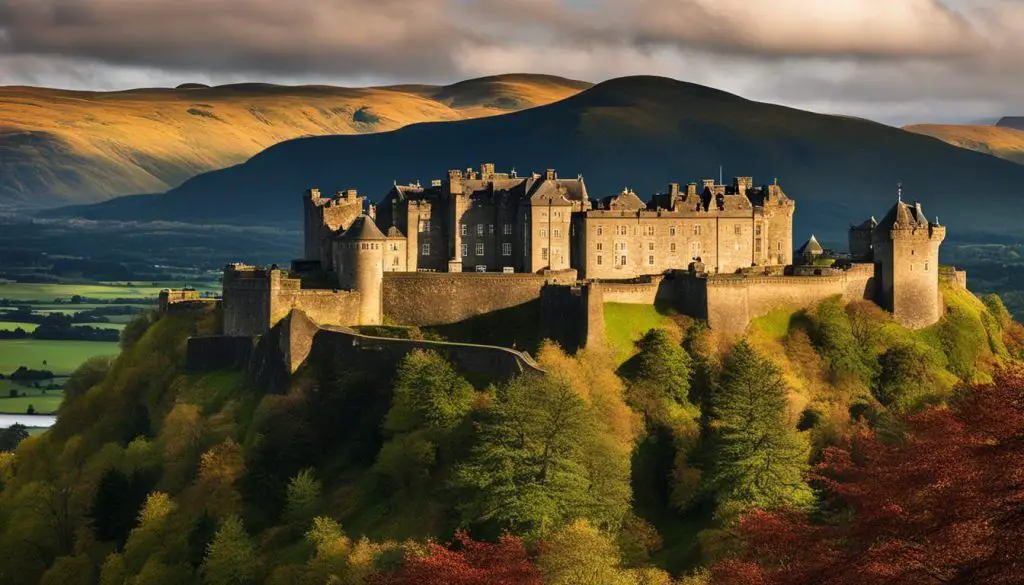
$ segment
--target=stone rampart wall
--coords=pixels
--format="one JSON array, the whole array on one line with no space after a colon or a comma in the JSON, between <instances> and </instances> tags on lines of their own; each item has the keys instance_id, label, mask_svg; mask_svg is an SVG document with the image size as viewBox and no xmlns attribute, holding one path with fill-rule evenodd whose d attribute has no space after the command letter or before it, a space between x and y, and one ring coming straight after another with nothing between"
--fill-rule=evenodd
<instances>
[{"instance_id":1,"label":"stone rampart wall","mask_svg":"<svg viewBox=\"0 0 1024 585\"><path fill-rule=\"evenodd\" d=\"M634 281L604 281L600 283L605 303L639 304L655 305L662 282L663 277L659 276L640 277Z\"/></svg>"},{"instance_id":2,"label":"stone rampart wall","mask_svg":"<svg viewBox=\"0 0 1024 585\"><path fill-rule=\"evenodd\" d=\"M356 291L317 289L283 288L276 291L273 297L270 314L270 325L272 326L289 314L294 309L301 310L315 322L322 325L352 325L359 324L359 310L361 299L361 293Z\"/></svg>"},{"instance_id":3,"label":"stone rampart wall","mask_svg":"<svg viewBox=\"0 0 1024 585\"><path fill-rule=\"evenodd\" d=\"M471 273L385 273L383 285L383 307L385 322L394 324L424 326L456 323L480 315L524 304L540 298L541 291L545 285L563 285L574 284L576 280L576 270L570 270L537 274Z\"/></svg>"},{"instance_id":4,"label":"stone rampart wall","mask_svg":"<svg viewBox=\"0 0 1024 585\"><path fill-rule=\"evenodd\" d=\"M218 336L189 337L186 352L186 370L190 373L198 373L223 369L241 369L247 367L258 337L248 336L238 337Z\"/></svg>"}]
</instances>

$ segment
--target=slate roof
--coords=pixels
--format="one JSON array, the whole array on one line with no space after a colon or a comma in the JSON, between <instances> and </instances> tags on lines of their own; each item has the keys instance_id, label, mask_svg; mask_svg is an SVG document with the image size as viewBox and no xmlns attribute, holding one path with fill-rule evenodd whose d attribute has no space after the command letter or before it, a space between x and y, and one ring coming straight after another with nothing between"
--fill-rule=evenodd
<instances>
[{"instance_id":1,"label":"slate roof","mask_svg":"<svg viewBox=\"0 0 1024 585\"><path fill-rule=\"evenodd\" d=\"M923 213L920 202L914 202L912 205L899 200L890 210L886 215L878 224L877 228L885 230L893 229L895 227L898 229L906 229L918 227L929 227L929 222Z\"/></svg>"},{"instance_id":2,"label":"slate roof","mask_svg":"<svg viewBox=\"0 0 1024 585\"><path fill-rule=\"evenodd\" d=\"M601 208L611 210L623 210L634 211L646 208L646 204L632 191L627 189L617 195L606 197L601 200Z\"/></svg>"},{"instance_id":3,"label":"slate roof","mask_svg":"<svg viewBox=\"0 0 1024 585\"><path fill-rule=\"evenodd\" d=\"M861 223L856 225L851 225L851 229L858 230L873 230L878 224L878 222L874 216L873 216Z\"/></svg>"},{"instance_id":4,"label":"slate roof","mask_svg":"<svg viewBox=\"0 0 1024 585\"><path fill-rule=\"evenodd\" d=\"M339 238L343 240L385 240L386 236L379 229L371 218L365 215L362 215L355 219L351 226Z\"/></svg>"}]
</instances>

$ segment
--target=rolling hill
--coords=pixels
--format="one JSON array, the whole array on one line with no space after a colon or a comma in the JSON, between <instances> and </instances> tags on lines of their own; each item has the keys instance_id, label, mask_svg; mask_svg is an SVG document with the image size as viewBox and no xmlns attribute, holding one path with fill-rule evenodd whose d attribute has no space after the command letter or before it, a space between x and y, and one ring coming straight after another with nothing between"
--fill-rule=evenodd
<instances>
[{"instance_id":1,"label":"rolling hill","mask_svg":"<svg viewBox=\"0 0 1024 585\"><path fill-rule=\"evenodd\" d=\"M121 195L163 192L200 173L237 164L275 143L303 136L388 131L416 122L456 120L500 114L561 100L591 85L551 76L521 74L475 79L448 86L405 86L362 88L245 84L211 87L191 83L175 89L142 89L114 92L67 91L32 87L0 87L0 205L41 205L95 202Z\"/></svg>"},{"instance_id":2,"label":"rolling hill","mask_svg":"<svg viewBox=\"0 0 1024 585\"><path fill-rule=\"evenodd\" d=\"M439 124L418 124L385 133L307 138L278 144L238 166L201 175L164 194L124 198L61 212L93 219L170 220L243 224L299 223L302 190L315 185L328 192L353 186L373 198L382 197L394 181L429 180L448 170L493 160L501 170L516 167L522 172L554 167L566 174L584 174L592 198L617 193L626 184L645 196L672 181L688 181L717 175L721 164L726 175L751 175L764 184L776 177L798 204L795 240L812 231L839 243L849 222L884 213L896 198L896 183L903 182L907 198L921 198L929 215L939 214L960 238L969 233L1014 233L1020 226L1019 200L1024 193L1024 166L949 145L939 140L864 120L818 114L745 99L697 85L657 77L629 77L608 81L560 102L507 115Z\"/></svg>"},{"instance_id":3,"label":"rolling hill","mask_svg":"<svg viewBox=\"0 0 1024 585\"><path fill-rule=\"evenodd\" d=\"M988 154L1019 163L1024 164L1024 124L1018 129L1009 124L1003 125L955 125L922 124L903 127L904 130L937 138L952 145Z\"/></svg>"}]
</instances>

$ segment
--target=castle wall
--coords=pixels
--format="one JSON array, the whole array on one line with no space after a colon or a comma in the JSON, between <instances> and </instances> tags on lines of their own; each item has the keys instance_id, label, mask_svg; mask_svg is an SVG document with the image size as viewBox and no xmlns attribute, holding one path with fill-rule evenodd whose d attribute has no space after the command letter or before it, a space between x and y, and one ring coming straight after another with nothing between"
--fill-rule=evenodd
<instances>
[{"instance_id":1,"label":"castle wall","mask_svg":"<svg viewBox=\"0 0 1024 585\"><path fill-rule=\"evenodd\" d=\"M362 294L357 291L351 291L323 289L304 289L286 286L276 292L272 299L268 324L263 327L264 332L285 317L293 309L301 310L317 323L327 325L377 324L375 323L360 323L360 310L362 303ZM298 281L291 281L297 285Z\"/></svg>"},{"instance_id":2,"label":"castle wall","mask_svg":"<svg viewBox=\"0 0 1024 585\"><path fill-rule=\"evenodd\" d=\"M539 298L544 284L574 284L577 277L575 270L536 274L522 273L511 274L466 272L462 273L385 273L383 280L383 309L385 321L390 323L423 326L455 323L483 314L520 305Z\"/></svg>"},{"instance_id":3,"label":"castle wall","mask_svg":"<svg viewBox=\"0 0 1024 585\"><path fill-rule=\"evenodd\" d=\"M655 304L663 278L659 275L649 277L643 277L634 282L601 282L602 295L604 303L641 304Z\"/></svg>"}]
</instances>

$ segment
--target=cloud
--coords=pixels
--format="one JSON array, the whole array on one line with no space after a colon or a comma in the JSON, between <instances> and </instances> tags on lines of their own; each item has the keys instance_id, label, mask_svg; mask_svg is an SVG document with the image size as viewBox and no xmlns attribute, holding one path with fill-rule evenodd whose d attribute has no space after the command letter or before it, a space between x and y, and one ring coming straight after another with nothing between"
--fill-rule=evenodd
<instances>
[{"instance_id":1,"label":"cloud","mask_svg":"<svg viewBox=\"0 0 1024 585\"><path fill-rule=\"evenodd\" d=\"M221 84L241 80L347 84L410 82L449 82L470 76L519 71L550 73L597 81L624 74L659 74L711 85L750 97L806 107L900 120L916 112L929 115L993 115L1024 107L1024 39L1024 2L1017 0L0 0L0 83L27 83L103 89L196 81Z\"/></svg>"}]
</instances>

